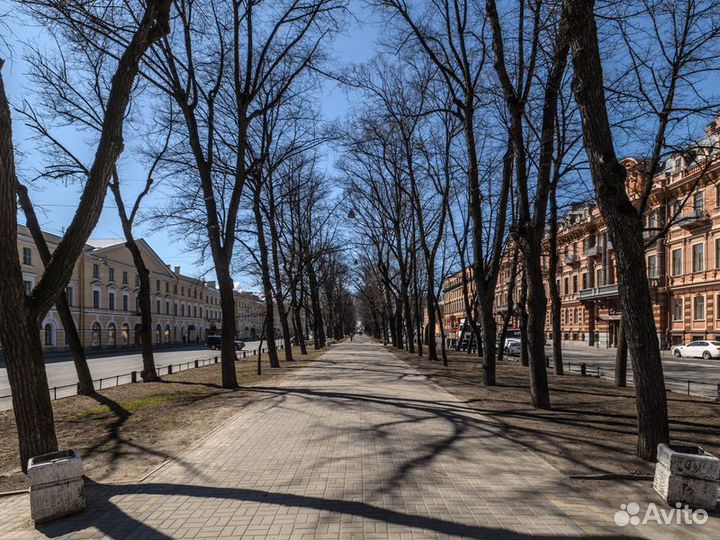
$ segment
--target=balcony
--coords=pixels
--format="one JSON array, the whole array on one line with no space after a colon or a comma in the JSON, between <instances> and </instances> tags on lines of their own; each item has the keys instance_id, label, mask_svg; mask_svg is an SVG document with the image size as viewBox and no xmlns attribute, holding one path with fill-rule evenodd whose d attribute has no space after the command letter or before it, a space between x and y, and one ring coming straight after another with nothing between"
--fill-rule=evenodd
<instances>
[{"instance_id":1,"label":"balcony","mask_svg":"<svg viewBox=\"0 0 720 540\"><path fill-rule=\"evenodd\" d=\"M610 298L618 296L618 284L611 284L598 287L584 289L579 292L579 298L581 301L586 300L594 300L604 298Z\"/></svg>"},{"instance_id":2,"label":"balcony","mask_svg":"<svg viewBox=\"0 0 720 540\"><path fill-rule=\"evenodd\" d=\"M565 255L564 260L565 264L570 265L575 265L580 263L580 260L577 254L578 253L570 253Z\"/></svg>"},{"instance_id":3,"label":"balcony","mask_svg":"<svg viewBox=\"0 0 720 540\"><path fill-rule=\"evenodd\" d=\"M591 246L586 249L586 253L588 257L594 257L598 255L599 255L599 251L597 247L598 246Z\"/></svg>"},{"instance_id":4,"label":"balcony","mask_svg":"<svg viewBox=\"0 0 720 540\"><path fill-rule=\"evenodd\" d=\"M691 230L707 226L711 223L711 219L709 213L703 210L693 210L681 218L678 223L681 227L687 230Z\"/></svg>"}]
</instances>

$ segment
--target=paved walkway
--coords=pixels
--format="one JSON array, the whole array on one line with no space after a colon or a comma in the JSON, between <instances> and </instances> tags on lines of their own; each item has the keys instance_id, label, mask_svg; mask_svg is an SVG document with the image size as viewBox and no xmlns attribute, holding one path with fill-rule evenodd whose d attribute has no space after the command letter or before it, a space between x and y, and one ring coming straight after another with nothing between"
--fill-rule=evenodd
<instances>
[{"instance_id":1,"label":"paved walkway","mask_svg":"<svg viewBox=\"0 0 720 540\"><path fill-rule=\"evenodd\" d=\"M573 492L559 473L536 454L502 437L500 430L378 345L361 338L350 344L335 345L323 358L272 387L252 389L258 397L227 423L137 485L88 485L88 509L83 513L33 530L28 520L27 495L0 499L0 538L32 538L41 537L139 539L193 538L311 538L322 539L523 538L531 536L554 538L638 534L639 528L619 528L611 520L616 510L586 503L586 495Z\"/></svg>"}]
</instances>

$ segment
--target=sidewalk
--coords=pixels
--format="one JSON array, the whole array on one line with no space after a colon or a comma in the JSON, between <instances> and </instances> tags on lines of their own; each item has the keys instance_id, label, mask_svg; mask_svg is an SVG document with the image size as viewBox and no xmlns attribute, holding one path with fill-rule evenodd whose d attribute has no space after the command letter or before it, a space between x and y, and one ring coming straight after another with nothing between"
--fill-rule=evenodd
<instances>
[{"instance_id":1,"label":"sidewalk","mask_svg":"<svg viewBox=\"0 0 720 540\"><path fill-rule=\"evenodd\" d=\"M115 485L90 484L87 488L88 509L82 514L33 529L29 519L27 495L0 498L0 538L34 538L43 537L136 539L196 538L337 538L392 539L449 538L575 538L590 535L602 537L720 537L716 517L703 526L617 527L612 518L622 502L656 502L646 482L631 485L603 482L587 490L572 484L535 453L503 438L502 427L490 424L443 389L430 382L378 344L361 337L354 342L336 345L321 359L272 387L250 387L258 396L220 428L137 484ZM615 495L613 504L598 502L592 491Z\"/></svg>"}]
</instances>

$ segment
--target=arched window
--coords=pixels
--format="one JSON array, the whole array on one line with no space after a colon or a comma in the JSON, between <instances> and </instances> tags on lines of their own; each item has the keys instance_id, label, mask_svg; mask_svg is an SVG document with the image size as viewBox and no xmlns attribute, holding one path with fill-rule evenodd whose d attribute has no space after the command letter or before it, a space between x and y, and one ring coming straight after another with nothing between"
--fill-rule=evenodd
<instances>
[{"instance_id":1,"label":"arched window","mask_svg":"<svg viewBox=\"0 0 720 540\"><path fill-rule=\"evenodd\" d=\"M170 342L170 326L169 324L165 326L164 337L165 342L168 343Z\"/></svg>"},{"instance_id":2,"label":"arched window","mask_svg":"<svg viewBox=\"0 0 720 540\"><path fill-rule=\"evenodd\" d=\"M162 330L160 325L158 324L155 329L155 342L159 344L161 343L161 334Z\"/></svg>"},{"instance_id":3,"label":"arched window","mask_svg":"<svg viewBox=\"0 0 720 540\"><path fill-rule=\"evenodd\" d=\"M101 337L101 326L99 322L94 322L91 328L91 343L92 347L100 347L102 342Z\"/></svg>"},{"instance_id":4,"label":"arched window","mask_svg":"<svg viewBox=\"0 0 720 540\"><path fill-rule=\"evenodd\" d=\"M113 347L116 346L116 328L115 324L111 322L112 323L109 323L107 332L108 334L108 345Z\"/></svg>"},{"instance_id":5,"label":"arched window","mask_svg":"<svg viewBox=\"0 0 720 540\"><path fill-rule=\"evenodd\" d=\"M173 329L173 340L176 341L178 340L178 328L176 324Z\"/></svg>"},{"instance_id":6,"label":"arched window","mask_svg":"<svg viewBox=\"0 0 720 540\"><path fill-rule=\"evenodd\" d=\"M129 333L129 325L126 323L124 323L121 328L121 345L124 346L128 346L130 338Z\"/></svg>"},{"instance_id":7,"label":"arched window","mask_svg":"<svg viewBox=\"0 0 720 540\"><path fill-rule=\"evenodd\" d=\"M44 344L49 347L54 345L54 340L55 338L53 325L47 322L44 327Z\"/></svg>"}]
</instances>

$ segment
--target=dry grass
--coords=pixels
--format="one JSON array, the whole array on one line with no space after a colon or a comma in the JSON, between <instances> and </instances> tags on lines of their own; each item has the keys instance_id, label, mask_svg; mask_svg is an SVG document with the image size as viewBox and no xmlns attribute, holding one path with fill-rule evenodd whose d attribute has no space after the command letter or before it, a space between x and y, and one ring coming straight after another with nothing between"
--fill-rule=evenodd
<instances>
[{"instance_id":1,"label":"dry grass","mask_svg":"<svg viewBox=\"0 0 720 540\"><path fill-rule=\"evenodd\" d=\"M504 361L497 367L497 387L483 387L481 383L481 365L477 358L460 353L450 354L448 368L439 363L430 365L426 359L398 351L402 358L468 405L484 414L489 421L499 426L507 438L539 453L550 463L567 475L616 474L651 474L652 466L634 457L636 440L636 412L633 388L616 388L610 381L577 375L549 376L552 411L534 409L529 405L528 370L514 361ZM668 392L668 404L671 427L671 441L679 443L698 444L720 456L720 403L702 398Z\"/></svg>"},{"instance_id":2,"label":"dry grass","mask_svg":"<svg viewBox=\"0 0 720 540\"><path fill-rule=\"evenodd\" d=\"M184 371L163 377L163 382L128 384L104 390L95 397L75 396L52 402L60 448L71 448L79 450L83 454L85 475L96 481L113 482L137 480L223 423L254 399L243 388L228 390L221 388L220 363ZM0 491L27 488L26 477L20 472L15 425L12 411L1 411L0 416ZM308 356L302 357L298 348L293 348L295 362L275 369L269 367L266 353L262 357L262 376L257 375L257 356L236 362L239 383L245 387L280 377L317 359L324 351L309 350ZM279 350L281 361L285 352Z\"/></svg>"}]
</instances>

